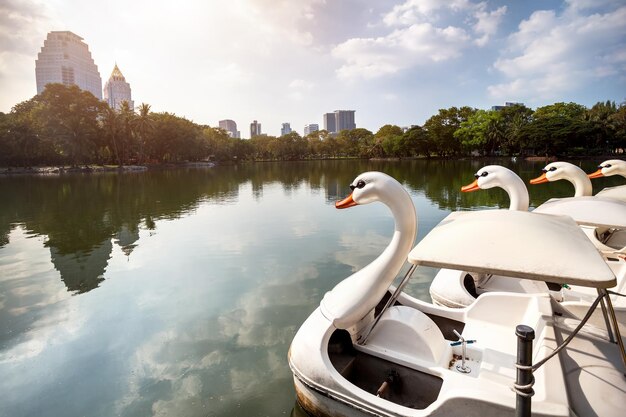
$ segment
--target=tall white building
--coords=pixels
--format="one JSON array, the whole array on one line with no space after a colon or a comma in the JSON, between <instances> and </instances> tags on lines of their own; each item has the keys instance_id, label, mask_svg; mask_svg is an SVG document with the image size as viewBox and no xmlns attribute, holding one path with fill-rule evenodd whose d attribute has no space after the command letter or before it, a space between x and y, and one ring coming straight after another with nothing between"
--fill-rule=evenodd
<instances>
[{"instance_id":1,"label":"tall white building","mask_svg":"<svg viewBox=\"0 0 626 417\"><path fill-rule=\"evenodd\" d=\"M311 133L317 131L319 131L319 125L317 124L308 124L304 126L304 136L306 136Z\"/></svg>"},{"instance_id":2,"label":"tall white building","mask_svg":"<svg viewBox=\"0 0 626 417\"><path fill-rule=\"evenodd\" d=\"M129 82L128 84L116 63L109 79L105 84L104 91L104 101L106 101L113 110L120 110L123 101L127 101L129 105L130 109L134 109L134 103L131 97L131 88Z\"/></svg>"},{"instance_id":3,"label":"tall white building","mask_svg":"<svg viewBox=\"0 0 626 417\"><path fill-rule=\"evenodd\" d=\"M235 121L228 119L224 119L226 120L220 120L219 123L219 127L227 132L228 136L232 138L240 138L240 133L237 129L237 125Z\"/></svg>"},{"instance_id":4,"label":"tall white building","mask_svg":"<svg viewBox=\"0 0 626 417\"><path fill-rule=\"evenodd\" d=\"M286 135L292 132L292 130L290 126L290 123L282 123L281 133L281 137L282 136Z\"/></svg>"},{"instance_id":5,"label":"tall white building","mask_svg":"<svg viewBox=\"0 0 626 417\"><path fill-rule=\"evenodd\" d=\"M37 94L41 94L48 83L61 83L67 85L76 85L83 90L90 91L97 99L102 99L102 80L87 45L81 37L69 31L51 31L47 36L35 62Z\"/></svg>"}]
</instances>

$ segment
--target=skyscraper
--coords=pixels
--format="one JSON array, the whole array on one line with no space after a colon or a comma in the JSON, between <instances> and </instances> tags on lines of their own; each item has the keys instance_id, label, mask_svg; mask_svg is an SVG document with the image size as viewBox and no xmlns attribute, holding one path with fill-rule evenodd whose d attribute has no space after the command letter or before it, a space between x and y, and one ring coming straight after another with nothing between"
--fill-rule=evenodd
<instances>
[{"instance_id":1,"label":"skyscraper","mask_svg":"<svg viewBox=\"0 0 626 417\"><path fill-rule=\"evenodd\" d=\"M227 132L230 137L233 138L239 138L239 133L237 130L237 125L235 121L228 119L224 119L226 120L220 120L219 123L219 127Z\"/></svg>"},{"instance_id":2,"label":"skyscraper","mask_svg":"<svg viewBox=\"0 0 626 417\"><path fill-rule=\"evenodd\" d=\"M327 113L323 115L323 117L324 129L330 133L338 132L337 131L336 114L334 113Z\"/></svg>"},{"instance_id":3,"label":"skyscraper","mask_svg":"<svg viewBox=\"0 0 626 417\"><path fill-rule=\"evenodd\" d=\"M286 135L292 132L292 130L290 126L290 123L282 123L281 133L281 137L282 136Z\"/></svg>"},{"instance_id":4,"label":"skyscraper","mask_svg":"<svg viewBox=\"0 0 626 417\"><path fill-rule=\"evenodd\" d=\"M258 123L257 120L254 120L250 125L250 138L252 138L256 136L261 135L261 123Z\"/></svg>"},{"instance_id":5,"label":"skyscraper","mask_svg":"<svg viewBox=\"0 0 626 417\"><path fill-rule=\"evenodd\" d=\"M131 109L134 109L134 103L131 96L131 88L129 82L128 84L116 63L109 79L105 84L103 93L104 99L112 109L121 110L122 102L126 101Z\"/></svg>"},{"instance_id":6,"label":"skyscraper","mask_svg":"<svg viewBox=\"0 0 626 417\"><path fill-rule=\"evenodd\" d=\"M317 124L308 124L304 126L304 134L305 136L313 132L318 131L319 131L319 125Z\"/></svg>"},{"instance_id":7,"label":"skyscraper","mask_svg":"<svg viewBox=\"0 0 626 417\"><path fill-rule=\"evenodd\" d=\"M87 44L83 42L81 37L69 31L53 31L48 33L47 37L35 63L37 94L41 93L44 89L46 84L53 83L61 83L67 85L76 85L80 88L90 92L98 99L102 99L102 81L98 69L93 60Z\"/></svg>"},{"instance_id":8,"label":"skyscraper","mask_svg":"<svg viewBox=\"0 0 626 417\"><path fill-rule=\"evenodd\" d=\"M351 130L356 128L355 119L355 110L335 110L336 120L336 131L339 132L343 130Z\"/></svg>"}]
</instances>

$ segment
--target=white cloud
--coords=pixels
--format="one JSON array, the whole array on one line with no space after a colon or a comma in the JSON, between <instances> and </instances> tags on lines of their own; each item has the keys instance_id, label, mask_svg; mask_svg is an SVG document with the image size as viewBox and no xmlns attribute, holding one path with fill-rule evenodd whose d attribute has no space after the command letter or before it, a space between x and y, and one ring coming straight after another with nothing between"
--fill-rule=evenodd
<instances>
[{"instance_id":1,"label":"white cloud","mask_svg":"<svg viewBox=\"0 0 626 417\"><path fill-rule=\"evenodd\" d=\"M404 68L448 60L459 56L470 39L469 35L461 28L450 26L443 28L435 27L429 23L417 23L405 28L395 30L386 37L351 39L335 47L332 52L333 56L347 62L336 71L340 78L352 78L356 77L371 78L394 73Z\"/></svg>"},{"instance_id":2,"label":"white cloud","mask_svg":"<svg viewBox=\"0 0 626 417\"><path fill-rule=\"evenodd\" d=\"M487 11L486 8L485 3L480 3L480 5L473 15L477 21L473 27L475 34L482 35L473 42L479 46L485 46L488 42L491 36L495 34L507 10L506 5L492 11Z\"/></svg>"},{"instance_id":3,"label":"white cloud","mask_svg":"<svg viewBox=\"0 0 626 417\"><path fill-rule=\"evenodd\" d=\"M518 31L510 35L508 48L504 55L494 63L494 68L507 77L508 81L487 87L490 94L493 98L506 99L513 97L517 99L531 98L548 99L561 97L563 93L582 88L597 79L623 72L626 68L626 54L622 36L626 31L626 7L621 7L609 12L584 15L578 13L579 9L567 9L560 15L551 10L534 12L530 17L519 24Z\"/></svg>"},{"instance_id":4,"label":"white cloud","mask_svg":"<svg viewBox=\"0 0 626 417\"><path fill-rule=\"evenodd\" d=\"M472 3L468 0L452 0L448 1L432 0L407 0L404 3L394 6L392 10L384 16L383 20L385 24L389 26L404 25L409 25L427 20L438 20L436 12L442 9L448 9L452 11L457 11L466 10L471 7Z\"/></svg>"},{"instance_id":5,"label":"white cloud","mask_svg":"<svg viewBox=\"0 0 626 417\"><path fill-rule=\"evenodd\" d=\"M507 10L506 5L494 10L489 10L486 2L473 3L467 0L455 0L450 2L408 0L402 4L394 6L392 10L383 16L383 22L386 26L394 28L392 32L386 35L374 38L352 38L336 46L332 52L333 56L346 62L336 71L339 78L350 79L359 77L367 79L392 74L404 69L446 61L462 56L472 42L479 47L485 46L496 32ZM440 24L441 17L437 13L444 12L448 15L458 15L463 22L461 26Z\"/></svg>"}]
</instances>

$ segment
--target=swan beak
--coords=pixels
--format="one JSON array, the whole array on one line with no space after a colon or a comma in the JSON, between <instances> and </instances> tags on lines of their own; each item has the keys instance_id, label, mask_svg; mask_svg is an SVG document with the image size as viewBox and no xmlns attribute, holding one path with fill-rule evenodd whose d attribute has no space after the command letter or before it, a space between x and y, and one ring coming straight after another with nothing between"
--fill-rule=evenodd
<instances>
[{"instance_id":1,"label":"swan beak","mask_svg":"<svg viewBox=\"0 0 626 417\"><path fill-rule=\"evenodd\" d=\"M544 183L549 181L547 178L546 173L543 173L542 175L536 178L530 180L530 184L534 184L532 185Z\"/></svg>"},{"instance_id":2,"label":"swan beak","mask_svg":"<svg viewBox=\"0 0 626 417\"><path fill-rule=\"evenodd\" d=\"M589 178L592 179L598 178L603 176L602 172L602 168L601 168L596 171L596 172L589 174L588 175Z\"/></svg>"},{"instance_id":3,"label":"swan beak","mask_svg":"<svg viewBox=\"0 0 626 417\"><path fill-rule=\"evenodd\" d=\"M478 179L477 179L470 184L461 187L461 191L464 192L471 192L480 189L478 185Z\"/></svg>"},{"instance_id":4,"label":"swan beak","mask_svg":"<svg viewBox=\"0 0 626 417\"><path fill-rule=\"evenodd\" d=\"M343 209L355 206L358 204L353 200L351 193L349 196L342 200L335 203L335 207L338 209Z\"/></svg>"}]
</instances>

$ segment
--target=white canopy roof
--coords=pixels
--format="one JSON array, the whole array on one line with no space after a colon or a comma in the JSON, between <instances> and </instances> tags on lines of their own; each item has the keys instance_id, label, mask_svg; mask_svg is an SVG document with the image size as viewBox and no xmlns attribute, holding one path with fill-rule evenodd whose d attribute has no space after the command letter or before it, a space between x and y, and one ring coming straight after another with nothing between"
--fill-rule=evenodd
<instances>
[{"instance_id":1,"label":"white canopy roof","mask_svg":"<svg viewBox=\"0 0 626 417\"><path fill-rule=\"evenodd\" d=\"M453 212L438 225L409 253L408 260L413 264L495 274L506 276L600 288L609 288L616 285L615 276L592 244L575 222L568 217L507 210L486 210L471 212Z\"/></svg>"},{"instance_id":2,"label":"white canopy roof","mask_svg":"<svg viewBox=\"0 0 626 417\"><path fill-rule=\"evenodd\" d=\"M570 198L552 199L541 205L533 211L536 213L567 215L573 218L577 223L587 225L602 227L610 227L626 229L626 203L611 198L593 197L572 197Z\"/></svg>"}]
</instances>

